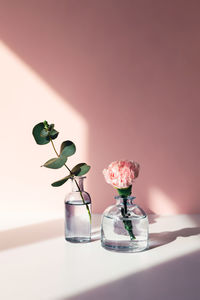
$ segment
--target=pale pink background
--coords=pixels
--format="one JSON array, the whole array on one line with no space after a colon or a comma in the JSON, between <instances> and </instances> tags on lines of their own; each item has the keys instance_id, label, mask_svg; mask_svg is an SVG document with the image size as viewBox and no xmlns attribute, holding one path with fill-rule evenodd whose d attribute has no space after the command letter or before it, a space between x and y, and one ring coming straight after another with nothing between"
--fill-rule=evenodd
<instances>
[{"instance_id":1,"label":"pale pink background","mask_svg":"<svg viewBox=\"0 0 200 300\"><path fill-rule=\"evenodd\" d=\"M200 102L200 2L192 0L188 1L178 0L171 1L157 0L149 1L119 0L79 0L41 1L29 0L13 1L0 1L0 38L4 53L8 51L8 62L12 55L12 65L6 62L0 72L3 81L0 94L2 106L1 131L2 156L5 163L2 168L3 196L1 196L1 209L10 210L10 203L15 211L22 210L62 210L65 187L55 190L48 185L59 176L39 168L42 161L51 158L46 146L41 149L34 144L31 135L32 128L35 123L46 119L59 125L57 129L62 132L61 141L69 138L79 143L79 156L91 164L92 169L88 176L88 190L92 196L94 212L101 212L113 202L114 190L104 182L102 171L111 161L119 159L132 159L141 163L141 173L135 185L135 193L138 202L145 210L163 214L180 213L200 213L200 190L199 185L200 153L199 124ZM7 192L13 184L16 188L12 195ZM56 102L52 106L48 96ZM32 84L32 75L38 84ZM14 72L15 59L18 65ZM12 97L9 95L15 85ZM41 92L45 85L45 93ZM18 133L12 136L16 129ZM20 155L20 162L16 159ZM26 156L26 163L22 162ZM21 80L19 85L16 80ZM76 159L80 162L78 155Z\"/></svg>"}]
</instances>

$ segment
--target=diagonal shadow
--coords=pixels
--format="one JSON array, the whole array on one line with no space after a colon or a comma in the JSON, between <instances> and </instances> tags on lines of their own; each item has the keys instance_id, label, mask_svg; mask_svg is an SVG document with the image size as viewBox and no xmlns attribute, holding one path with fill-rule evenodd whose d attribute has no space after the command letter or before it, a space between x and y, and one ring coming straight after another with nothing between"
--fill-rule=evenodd
<instances>
[{"instance_id":1,"label":"diagonal shadow","mask_svg":"<svg viewBox=\"0 0 200 300\"><path fill-rule=\"evenodd\" d=\"M168 231L156 233L150 233L149 238L150 239L149 248L152 249L172 242L178 238L179 237L187 237L200 234L200 227L193 227L191 228L184 228L179 230L173 231Z\"/></svg>"},{"instance_id":2,"label":"diagonal shadow","mask_svg":"<svg viewBox=\"0 0 200 300\"><path fill-rule=\"evenodd\" d=\"M11 229L0 232L0 251L2 251L13 248L42 241L58 237L63 235L64 233L64 223L63 219L58 219L56 220L39 223L32 225L24 226L19 228Z\"/></svg>"},{"instance_id":3,"label":"diagonal shadow","mask_svg":"<svg viewBox=\"0 0 200 300\"><path fill-rule=\"evenodd\" d=\"M46 240L51 239L62 236L64 240L64 219L50 220L52 221L43 222L18 228L6 230L4 231L0 231L0 251L5 251L3 250L11 249L16 247L23 246ZM100 227L101 215L97 215L92 219L92 223L91 242L96 241L100 239Z\"/></svg>"},{"instance_id":4,"label":"diagonal shadow","mask_svg":"<svg viewBox=\"0 0 200 300\"><path fill-rule=\"evenodd\" d=\"M190 299L195 300L199 300L200 257L200 252L198 251L169 261L137 273L112 282L71 297L65 297L57 299L56 300L109 300L113 299L118 300L128 300L132 299L143 300L153 300L157 299L168 300L186 300Z\"/></svg>"},{"instance_id":5,"label":"diagonal shadow","mask_svg":"<svg viewBox=\"0 0 200 300\"><path fill-rule=\"evenodd\" d=\"M199 176L196 165L198 158L198 126L193 126L198 119L199 99L199 94L193 91L199 91L198 80L191 80L198 74L199 56L196 50L199 46L199 1L193 1L193 6L187 1L183 1L181 11L178 5L171 10L171 1L165 1L165 6L146 4L141 1L117 1L113 11L113 1L36 1L32 0L10 1L0 1L0 39L58 93L72 105L87 120L89 129L89 156L91 163L95 165L95 173L90 180L90 186L96 198L94 206L96 211L100 211L107 206L107 199L111 198L110 190L103 181L101 171L107 163L122 156L131 158L133 154L141 161L145 171L140 186L138 197L146 207L150 205L147 192L151 186L155 184L180 206L183 210L195 213L197 206L193 200L188 209L188 196L193 192L193 199L198 198L198 193L194 185ZM182 172L182 162L186 163L190 174L186 181L184 172ZM184 129L190 141L186 148ZM119 136L123 136L123 143L119 143ZM184 31L176 38L181 27ZM159 18L163 20L162 26L159 26ZM172 117L170 123L168 117L170 113ZM188 186L179 190L178 186ZM172 174L170 165L174 166ZM192 99L188 102L188 94ZM106 146L102 148L102 140ZM151 172L156 168L157 172ZM191 158L188 163L187 157Z\"/></svg>"}]
</instances>

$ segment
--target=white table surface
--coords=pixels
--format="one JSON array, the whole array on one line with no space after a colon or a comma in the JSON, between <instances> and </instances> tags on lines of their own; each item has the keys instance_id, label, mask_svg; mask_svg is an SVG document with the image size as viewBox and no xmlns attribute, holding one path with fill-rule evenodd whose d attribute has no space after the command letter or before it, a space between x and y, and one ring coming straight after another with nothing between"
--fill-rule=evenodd
<instances>
[{"instance_id":1,"label":"white table surface","mask_svg":"<svg viewBox=\"0 0 200 300\"><path fill-rule=\"evenodd\" d=\"M105 250L101 247L99 239L99 232L100 216L96 215L93 218L93 242L86 244L72 244L65 241L63 234L63 218L47 220L39 223L35 221L25 226L21 224L14 228L12 223L8 229L1 227L0 236L0 300L6 300L87 300L123 299L150 300L172 300L176 299L185 300L200 300L200 215L150 216L150 250L138 253L118 253Z\"/></svg>"}]
</instances>

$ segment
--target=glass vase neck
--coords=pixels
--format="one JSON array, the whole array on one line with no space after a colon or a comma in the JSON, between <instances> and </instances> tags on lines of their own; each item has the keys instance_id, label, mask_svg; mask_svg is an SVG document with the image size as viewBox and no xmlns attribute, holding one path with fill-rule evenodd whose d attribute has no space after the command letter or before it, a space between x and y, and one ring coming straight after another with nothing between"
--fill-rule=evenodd
<instances>
[{"instance_id":1,"label":"glass vase neck","mask_svg":"<svg viewBox=\"0 0 200 300\"><path fill-rule=\"evenodd\" d=\"M133 204L133 202L136 197L130 196L123 197L121 196L115 196L116 204L119 205L119 204L123 205L125 201L127 204Z\"/></svg>"},{"instance_id":2,"label":"glass vase neck","mask_svg":"<svg viewBox=\"0 0 200 300\"><path fill-rule=\"evenodd\" d=\"M77 192L84 191L84 179L87 177L73 177L75 178L71 179L72 185L72 190L73 192Z\"/></svg>"}]
</instances>

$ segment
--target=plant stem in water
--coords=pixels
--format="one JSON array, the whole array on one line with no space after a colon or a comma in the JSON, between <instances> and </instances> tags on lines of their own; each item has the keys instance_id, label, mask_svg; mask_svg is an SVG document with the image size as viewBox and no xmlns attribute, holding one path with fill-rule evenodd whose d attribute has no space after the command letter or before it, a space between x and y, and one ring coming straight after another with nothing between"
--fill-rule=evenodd
<instances>
[{"instance_id":1,"label":"plant stem in water","mask_svg":"<svg viewBox=\"0 0 200 300\"><path fill-rule=\"evenodd\" d=\"M87 209L90 221L91 224L91 214L88 204L85 202L82 192L76 179L74 178L76 184L78 189L83 202ZM58 157L59 157L59 156L58 152L57 152L54 144L52 139L50 138L51 143L55 152ZM71 171L65 163L64 165L70 173L71 174L72 174Z\"/></svg>"},{"instance_id":2,"label":"plant stem in water","mask_svg":"<svg viewBox=\"0 0 200 300\"><path fill-rule=\"evenodd\" d=\"M128 231L131 241L132 240L136 239L135 235L133 233L132 223L131 220L123 220L124 225L125 229ZM121 209L121 213L124 218L129 218L127 206L127 199L125 198L123 198L123 203L124 207L122 208Z\"/></svg>"},{"instance_id":3,"label":"plant stem in water","mask_svg":"<svg viewBox=\"0 0 200 300\"><path fill-rule=\"evenodd\" d=\"M74 178L76 184L81 196L83 203L85 204L89 215L90 221L91 223L91 212L90 212L88 204L86 203L83 197L82 192L80 189L80 188L76 179Z\"/></svg>"}]
</instances>

